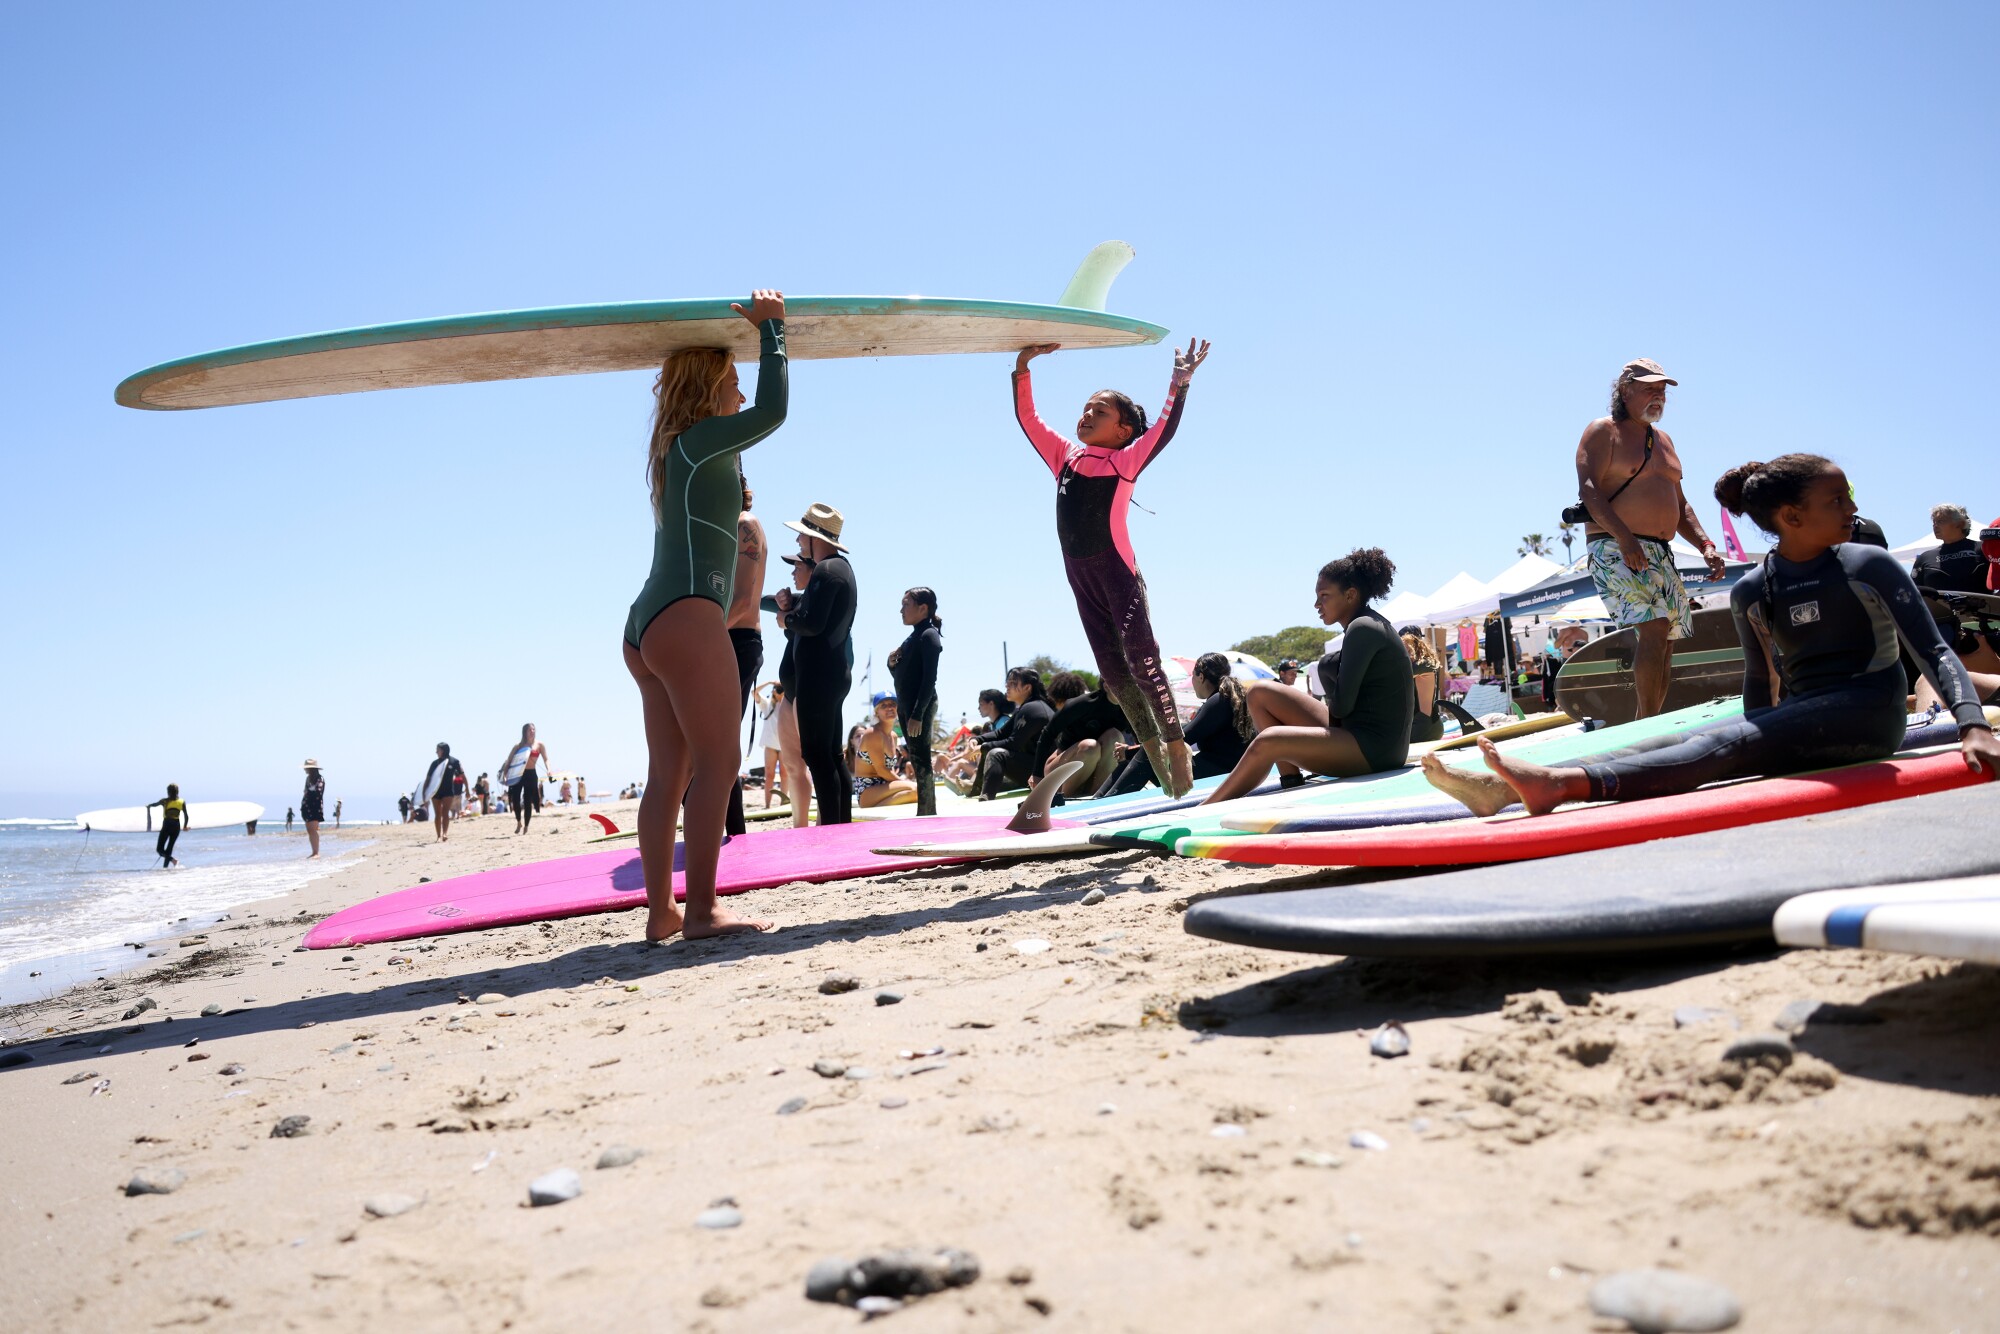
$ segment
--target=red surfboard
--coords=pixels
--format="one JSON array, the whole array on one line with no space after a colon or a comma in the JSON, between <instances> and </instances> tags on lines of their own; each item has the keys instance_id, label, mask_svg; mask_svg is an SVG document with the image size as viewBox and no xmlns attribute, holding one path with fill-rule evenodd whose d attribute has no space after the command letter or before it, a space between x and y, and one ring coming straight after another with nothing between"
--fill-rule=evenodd
<instances>
[{"instance_id":1,"label":"red surfboard","mask_svg":"<svg viewBox=\"0 0 2000 1334\"><path fill-rule=\"evenodd\" d=\"M1892 759L1801 776L1763 779L1678 795L1559 811L1543 816L1500 816L1451 823L1335 832L1224 838L1184 838L1175 847L1180 854L1255 864L1349 866L1412 866L1477 864L1538 858L1705 832L1718 829L1803 816L1975 785L1992 777L1970 772L1958 750L1928 756Z\"/></svg>"}]
</instances>

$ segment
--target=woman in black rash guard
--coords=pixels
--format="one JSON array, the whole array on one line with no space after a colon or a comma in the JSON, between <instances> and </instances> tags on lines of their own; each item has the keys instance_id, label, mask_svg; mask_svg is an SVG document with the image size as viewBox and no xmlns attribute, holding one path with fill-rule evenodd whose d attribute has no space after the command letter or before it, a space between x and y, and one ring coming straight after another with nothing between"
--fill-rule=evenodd
<instances>
[{"instance_id":1,"label":"woman in black rash guard","mask_svg":"<svg viewBox=\"0 0 2000 1334\"><path fill-rule=\"evenodd\" d=\"M1228 778L1205 800L1207 805L1243 796L1259 786L1274 763L1340 778L1399 768L1407 761L1414 697L1411 660L1393 626L1370 604L1391 590L1396 567L1380 548L1358 549L1322 568L1316 584L1315 607L1323 623L1345 627L1337 665L1324 702L1273 681L1252 682L1245 688L1248 711L1259 730Z\"/></svg>"},{"instance_id":2,"label":"woman in black rash guard","mask_svg":"<svg viewBox=\"0 0 2000 1334\"><path fill-rule=\"evenodd\" d=\"M1197 659L1191 676L1192 691L1203 701L1184 730L1187 740L1198 748L1193 764L1193 777L1198 780L1231 772L1256 734L1243 684L1232 677L1230 661L1223 654L1210 652Z\"/></svg>"},{"instance_id":3,"label":"woman in black rash guard","mask_svg":"<svg viewBox=\"0 0 2000 1334\"><path fill-rule=\"evenodd\" d=\"M1878 760L1895 752L1905 736L1907 681L1899 661L1899 640L1906 645L1957 721L1965 764L1990 778L2000 770L2000 748L1958 660L1946 644L1910 577L1887 551L1850 540L1855 509L1845 472L1819 455L1791 454L1730 470L1716 483L1715 494L1725 507L1779 538L1776 549L1731 591L1731 606L1744 652L1743 715L1549 769L1505 756L1483 738L1479 743L1491 774L1452 770L1427 755L1424 768L1432 783L1484 816L1518 800L1532 814L1544 814L1565 801L1631 800L1682 793L1723 779L1792 773Z\"/></svg>"},{"instance_id":4,"label":"woman in black rash guard","mask_svg":"<svg viewBox=\"0 0 2000 1334\"><path fill-rule=\"evenodd\" d=\"M1129 725L1124 712L1102 687L1091 691L1084 679L1072 671L1057 672L1048 684L1050 702L1058 706L1052 720L1041 732L1030 777L1038 780L1065 763L1076 762L1083 766L1060 787L1061 794L1070 797L1094 793L1117 772L1117 747Z\"/></svg>"},{"instance_id":5,"label":"woman in black rash guard","mask_svg":"<svg viewBox=\"0 0 2000 1334\"><path fill-rule=\"evenodd\" d=\"M895 685L898 718L917 786L919 815L936 815L936 799L931 757L937 700L936 679L941 650L941 619L937 613L937 594L927 586L908 589L900 602L902 623L913 628L907 639L886 659Z\"/></svg>"},{"instance_id":6,"label":"woman in black rash guard","mask_svg":"<svg viewBox=\"0 0 2000 1334\"><path fill-rule=\"evenodd\" d=\"M1007 675L1007 697L1015 706L1001 745L988 748L985 753L980 798L989 800L1008 788L1023 786L1030 781L1037 747L1042 731L1054 716L1041 676L1034 668L1011 668Z\"/></svg>"}]
</instances>

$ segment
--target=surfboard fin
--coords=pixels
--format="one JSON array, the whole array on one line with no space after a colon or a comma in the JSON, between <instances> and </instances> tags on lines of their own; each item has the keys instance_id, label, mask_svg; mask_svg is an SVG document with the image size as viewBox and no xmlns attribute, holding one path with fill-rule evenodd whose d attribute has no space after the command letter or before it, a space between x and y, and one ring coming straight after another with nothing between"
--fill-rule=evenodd
<instances>
[{"instance_id":1,"label":"surfboard fin","mask_svg":"<svg viewBox=\"0 0 2000 1334\"><path fill-rule=\"evenodd\" d=\"M1075 272L1057 303L1061 306L1104 312L1109 290L1116 277L1135 256L1136 250L1125 241L1111 240L1099 244L1090 251Z\"/></svg>"},{"instance_id":2,"label":"surfboard fin","mask_svg":"<svg viewBox=\"0 0 2000 1334\"><path fill-rule=\"evenodd\" d=\"M1016 814L1006 827L1010 832L1025 833L1043 832L1050 827L1050 812L1053 801L1063 783L1083 768L1080 762L1072 761L1059 766L1039 780L1018 807Z\"/></svg>"},{"instance_id":3,"label":"surfboard fin","mask_svg":"<svg viewBox=\"0 0 2000 1334\"><path fill-rule=\"evenodd\" d=\"M598 823L604 835L615 835L620 832L616 824L607 816L593 812L589 818Z\"/></svg>"}]
</instances>

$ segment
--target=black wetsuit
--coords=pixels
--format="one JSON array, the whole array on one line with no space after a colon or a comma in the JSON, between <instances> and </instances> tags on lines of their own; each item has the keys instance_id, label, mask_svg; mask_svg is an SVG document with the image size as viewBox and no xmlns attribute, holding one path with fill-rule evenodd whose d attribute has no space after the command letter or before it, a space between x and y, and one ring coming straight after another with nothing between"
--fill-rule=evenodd
<instances>
[{"instance_id":1,"label":"black wetsuit","mask_svg":"<svg viewBox=\"0 0 2000 1334\"><path fill-rule=\"evenodd\" d=\"M739 727L743 712L747 710L752 692L763 663L763 649L761 629L752 628L733 628L728 631L739 672ZM733 835L747 832L741 782L732 779L724 832Z\"/></svg>"},{"instance_id":2,"label":"black wetsuit","mask_svg":"<svg viewBox=\"0 0 2000 1334\"><path fill-rule=\"evenodd\" d=\"M1372 773L1398 768L1407 762L1415 709L1414 674L1408 651L1393 626L1372 607L1364 607L1347 626L1338 655L1329 669L1327 658L1321 660L1321 681L1329 713L1329 729L1341 729L1354 736Z\"/></svg>"},{"instance_id":3,"label":"black wetsuit","mask_svg":"<svg viewBox=\"0 0 2000 1334\"><path fill-rule=\"evenodd\" d=\"M1237 729L1232 705L1219 689L1203 701L1185 729L1186 740L1199 748L1193 762L1193 777L1199 779L1226 774L1232 771L1244 753L1248 744Z\"/></svg>"},{"instance_id":4,"label":"black wetsuit","mask_svg":"<svg viewBox=\"0 0 2000 1334\"><path fill-rule=\"evenodd\" d=\"M987 748L984 758L983 796L990 798L1007 789L1026 785L1032 776L1032 769L1041 735L1054 716L1054 709L1044 700L1032 699L1015 708L1001 746Z\"/></svg>"},{"instance_id":5,"label":"black wetsuit","mask_svg":"<svg viewBox=\"0 0 2000 1334\"><path fill-rule=\"evenodd\" d=\"M851 566L844 555L835 554L816 563L807 586L783 621L796 638L787 653L793 657L797 680L787 696L794 699L802 751L819 805L819 824L845 824L851 821L852 777L845 761L842 710L851 686L851 629L857 605L857 587Z\"/></svg>"},{"instance_id":6,"label":"black wetsuit","mask_svg":"<svg viewBox=\"0 0 2000 1334\"><path fill-rule=\"evenodd\" d=\"M166 798L154 804L161 807L161 825L156 844L156 854L162 858L164 866L174 864L173 851L182 828L182 819L186 809L186 803L178 798Z\"/></svg>"},{"instance_id":7,"label":"black wetsuit","mask_svg":"<svg viewBox=\"0 0 2000 1334\"><path fill-rule=\"evenodd\" d=\"M1970 538L1945 544L1916 557L1911 577L1918 587L1927 591L1987 593L1986 578L1989 563L1978 542Z\"/></svg>"},{"instance_id":8,"label":"black wetsuit","mask_svg":"<svg viewBox=\"0 0 2000 1334\"><path fill-rule=\"evenodd\" d=\"M1129 731L1129 723L1123 710L1100 688L1070 700L1057 710L1042 731L1036 746L1031 772L1042 773L1056 753L1086 739L1095 740L1110 730Z\"/></svg>"},{"instance_id":9,"label":"black wetsuit","mask_svg":"<svg viewBox=\"0 0 2000 1334\"><path fill-rule=\"evenodd\" d=\"M1945 643L1908 574L1885 550L1853 542L1836 545L1813 561L1798 566L1773 553L1732 590L1731 605L1744 654L1743 716L1652 740L1577 762L1589 777L1592 800L1635 799L1680 793L1727 778L1786 774L1881 759L1895 752L1906 735L1908 682L1899 661L1899 644L1906 644L1963 730L1986 721L1963 666ZM1758 630L1768 629L1786 694L1777 703Z\"/></svg>"},{"instance_id":10,"label":"black wetsuit","mask_svg":"<svg viewBox=\"0 0 2000 1334\"><path fill-rule=\"evenodd\" d=\"M942 648L941 633L936 620L928 620L914 627L898 651L891 673L894 682L899 723L917 787L919 815L935 815L936 804L931 751L935 737L937 696L936 677Z\"/></svg>"}]
</instances>

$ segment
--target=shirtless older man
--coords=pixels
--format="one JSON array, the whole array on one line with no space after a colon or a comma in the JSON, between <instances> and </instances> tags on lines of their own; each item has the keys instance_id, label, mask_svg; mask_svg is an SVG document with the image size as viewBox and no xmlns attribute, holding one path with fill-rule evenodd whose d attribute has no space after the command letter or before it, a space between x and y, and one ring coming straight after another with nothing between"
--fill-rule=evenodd
<instances>
[{"instance_id":1,"label":"shirtless older man","mask_svg":"<svg viewBox=\"0 0 2000 1334\"><path fill-rule=\"evenodd\" d=\"M1656 426L1664 411L1667 386L1677 385L1655 361L1638 358L1624 365L1613 385L1610 414L1587 425L1575 454L1581 501L1590 514L1585 531L1591 575L1611 617L1620 628L1637 628L1638 645L1634 666L1638 718L1652 716L1663 710L1670 680L1670 641L1692 634L1692 607L1669 546L1674 534L1683 535L1702 552L1712 578L1720 578L1726 563L1703 529L1682 490L1683 468L1671 438Z\"/></svg>"}]
</instances>

